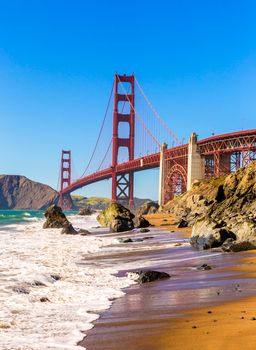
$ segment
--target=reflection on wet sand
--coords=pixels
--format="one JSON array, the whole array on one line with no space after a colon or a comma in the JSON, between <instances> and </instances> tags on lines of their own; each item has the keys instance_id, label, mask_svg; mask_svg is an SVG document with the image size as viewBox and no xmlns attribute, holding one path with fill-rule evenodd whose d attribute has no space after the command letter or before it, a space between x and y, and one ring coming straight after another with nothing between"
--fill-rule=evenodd
<instances>
[{"instance_id":1,"label":"reflection on wet sand","mask_svg":"<svg viewBox=\"0 0 256 350\"><path fill-rule=\"evenodd\" d=\"M81 344L89 350L113 350L117 349L146 350L153 350L173 349L174 344L170 347L159 339L166 339L166 334L170 335L170 330L178 324L176 320L184 315L187 310L209 306L213 306L234 299L254 295L256 288L253 280L231 268L241 263L242 259L247 253L228 254L215 251L196 251L191 248L187 239L182 238L181 233L165 233L154 230L149 234L154 236L153 242L142 243L117 244L117 255L108 255L94 256L95 262L103 267L122 262L124 268L119 275L124 275L129 269L130 265L134 267L135 262L139 270L141 265L169 273L171 277L170 279L139 285L134 285L128 288L124 297L115 301L109 310L105 311L99 320L95 321L95 326ZM212 266L212 270L202 271L196 268L206 263ZM181 245L175 246L178 241ZM190 349L189 345L185 349ZM139 233L135 236L140 237Z\"/></svg>"}]
</instances>

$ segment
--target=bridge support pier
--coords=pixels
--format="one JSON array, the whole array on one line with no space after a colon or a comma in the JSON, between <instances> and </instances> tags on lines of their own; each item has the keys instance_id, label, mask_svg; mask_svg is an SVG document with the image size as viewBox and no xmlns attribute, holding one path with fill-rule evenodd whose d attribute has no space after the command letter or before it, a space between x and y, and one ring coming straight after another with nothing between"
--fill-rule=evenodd
<instances>
[{"instance_id":1,"label":"bridge support pier","mask_svg":"<svg viewBox=\"0 0 256 350\"><path fill-rule=\"evenodd\" d=\"M158 202L159 206L162 206L164 203L165 187L164 189L165 177L165 152L167 148L167 144L165 143L163 143L160 150L160 160L159 179L159 187L158 198Z\"/></svg>"},{"instance_id":2,"label":"bridge support pier","mask_svg":"<svg viewBox=\"0 0 256 350\"><path fill-rule=\"evenodd\" d=\"M205 171L204 166L204 157L201 156L197 146L197 135L196 133L192 133L189 140L188 149L188 157L187 178L187 190L189 190L190 189L192 184L195 180L199 180L204 178Z\"/></svg>"}]
</instances>

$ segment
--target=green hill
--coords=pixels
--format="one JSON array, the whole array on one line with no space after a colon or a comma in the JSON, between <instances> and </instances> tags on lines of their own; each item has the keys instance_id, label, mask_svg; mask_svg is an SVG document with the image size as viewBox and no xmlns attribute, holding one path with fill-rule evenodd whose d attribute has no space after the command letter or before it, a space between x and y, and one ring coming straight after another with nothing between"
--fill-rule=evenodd
<instances>
[{"instance_id":1,"label":"green hill","mask_svg":"<svg viewBox=\"0 0 256 350\"><path fill-rule=\"evenodd\" d=\"M89 207L90 208L98 210L102 210L105 209L110 202L111 201L109 198L99 197L91 197L87 198L80 195L71 195L74 204L78 209L85 208ZM135 205L135 209L136 208L140 206L144 203L148 201L151 201L151 199L146 199L134 198Z\"/></svg>"}]
</instances>

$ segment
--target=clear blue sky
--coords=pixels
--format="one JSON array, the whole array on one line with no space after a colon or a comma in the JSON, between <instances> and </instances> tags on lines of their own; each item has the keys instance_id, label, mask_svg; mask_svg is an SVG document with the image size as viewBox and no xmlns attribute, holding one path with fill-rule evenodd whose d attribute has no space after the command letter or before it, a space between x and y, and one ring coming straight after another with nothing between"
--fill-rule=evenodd
<instances>
[{"instance_id":1,"label":"clear blue sky","mask_svg":"<svg viewBox=\"0 0 256 350\"><path fill-rule=\"evenodd\" d=\"M103 115L115 72L128 73L134 72L159 113L176 134L187 139L192 131L196 131L200 138L209 136L213 129L216 134L235 130L255 128L256 104L256 4L254 0L211 1L203 0L188 1L178 0L138 1L37 0L0 0L0 114L1 126L0 149L0 173L25 175L30 178L56 187L59 168L61 148L72 149L77 170L82 172L91 152ZM137 175L135 193L139 197L157 197L157 170ZM82 193L86 195L110 195L110 181L84 189Z\"/></svg>"}]
</instances>

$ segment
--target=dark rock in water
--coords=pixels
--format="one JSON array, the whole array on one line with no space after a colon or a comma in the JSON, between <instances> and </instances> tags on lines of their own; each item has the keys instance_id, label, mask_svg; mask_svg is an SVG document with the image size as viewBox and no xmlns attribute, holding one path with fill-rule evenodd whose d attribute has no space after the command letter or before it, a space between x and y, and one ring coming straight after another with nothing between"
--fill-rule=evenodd
<instances>
[{"instance_id":1,"label":"dark rock in water","mask_svg":"<svg viewBox=\"0 0 256 350\"><path fill-rule=\"evenodd\" d=\"M67 219L65 215L60 207L56 205L51 205L46 211L44 215L45 215L46 219L45 223L43 224L43 228L62 228L69 225L69 221Z\"/></svg>"},{"instance_id":2,"label":"dark rock in water","mask_svg":"<svg viewBox=\"0 0 256 350\"><path fill-rule=\"evenodd\" d=\"M93 214L94 212L92 209L88 208L82 208L81 210L80 208L78 215L84 216L88 216Z\"/></svg>"},{"instance_id":3,"label":"dark rock in water","mask_svg":"<svg viewBox=\"0 0 256 350\"><path fill-rule=\"evenodd\" d=\"M181 220L177 225L176 227L179 228L183 228L188 227L188 222L186 220L182 219Z\"/></svg>"},{"instance_id":4,"label":"dark rock in water","mask_svg":"<svg viewBox=\"0 0 256 350\"><path fill-rule=\"evenodd\" d=\"M151 236L145 236L147 237L143 237L143 240L153 239L155 237Z\"/></svg>"},{"instance_id":5,"label":"dark rock in water","mask_svg":"<svg viewBox=\"0 0 256 350\"><path fill-rule=\"evenodd\" d=\"M111 232L120 232L132 230L134 226L133 220L135 216L134 215L131 211L120 204L116 203L111 203L110 205L97 216L97 219L102 226L105 227L110 227Z\"/></svg>"},{"instance_id":6,"label":"dark rock in water","mask_svg":"<svg viewBox=\"0 0 256 350\"><path fill-rule=\"evenodd\" d=\"M213 267L209 265L205 263L200 266L196 268L198 269L196 270L211 270L212 268Z\"/></svg>"},{"instance_id":7,"label":"dark rock in water","mask_svg":"<svg viewBox=\"0 0 256 350\"><path fill-rule=\"evenodd\" d=\"M79 232L75 230L71 223L70 223L66 225L62 228L61 233L62 234L73 235L77 235L78 233Z\"/></svg>"},{"instance_id":8,"label":"dark rock in water","mask_svg":"<svg viewBox=\"0 0 256 350\"><path fill-rule=\"evenodd\" d=\"M137 216L133 219L134 225L134 227L139 228L145 228L150 226L150 224L148 220L147 220L142 216Z\"/></svg>"},{"instance_id":9,"label":"dark rock in water","mask_svg":"<svg viewBox=\"0 0 256 350\"><path fill-rule=\"evenodd\" d=\"M150 229L145 228L141 228L140 231L142 233L150 232Z\"/></svg>"},{"instance_id":10,"label":"dark rock in water","mask_svg":"<svg viewBox=\"0 0 256 350\"><path fill-rule=\"evenodd\" d=\"M76 232L79 232L77 233L83 236L85 236L90 234L92 233L85 229L80 229Z\"/></svg>"},{"instance_id":11,"label":"dark rock in water","mask_svg":"<svg viewBox=\"0 0 256 350\"><path fill-rule=\"evenodd\" d=\"M61 279L61 277L59 275L53 274L49 276L53 279L53 282L55 282Z\"/></svg>"},{"instance_id":12,"label":"dark rock in water","mask_svg":"<svg viewBox=\"0 0 256 350\"><path fill-rule=\"evenodd\" d=\"M134 241L129 237L125 238L118 238L118 241L121 243L130 243Z\"/></svg>"},{"instance_id":13,"label":"dark rock in water","mask_svg":"<svg viewBox=\"0 0 256 350\"><path fill-rule=\"evenodd\" d=\"M158 203L152 201L148 201L138 208L137 208L136 212L137 216L144 216L142 215L152 214L157 212L159 207Z\"/></svg>"},{"instance_id":14,"label":"dark rock in water","mask_svg":"<svg viewBox=\"0 0 256 350\"><path fill-rule=\"evenodd\" d=\"M133 242L142 242L143 240L143 238L135 238L134 237Z\"/></svg>"},{"instance_id":15,"label":"dark rock in water","mask_svg":"<svg viewBox=\"0 0 256 350\"><path fill-rule=\"evenodd\" d=\"M253 244L253 242L245 241L236 241L231 238L229 238L222 244L221 249L225 252L236 252L250 250L256 249L256 240Z\"/></svg>"},{"instance_id":16,"label":"dark rock in water","mask_svg":"<svg viewBox=\"0 0 256 350\"><path fill-rule=\"evenodd\" d=\"M46 297L41 297L40 300L40 302L50 302L50 300Z\"/></svg>"},{"instance_id":17,"label":"dark rock in water","mask_svg":"<svg viewBox=\"0 0 256 350\"><path fill-rule=\"evenodd\" d=\"M156 271L150 270L146 270L142 271L138 271L134 273L139 277L135 280L140 283L145 283L154 281L163 279L170 278L170 276L168 273Z\"/></svg>"},{"instance_id":18,"label":"dark rock in water","mask_svg":"<svg viewBox=\"0 0 256 350\"><path fill-rule=\"evenodd\" d=\"M129 231L133 229L134 228L133 221L125 218L118 217L115 219L113 219L110 225L110 230L113 232L120 232Z\"/></svg>"},{"instance_id":19,"label":"dark rock in water","mask_svg":"<svg viewBox=\"0 0 256 350\"><path fill-rule=\"evenodd\" d=\"M30 293L29 290L23 287L15 287L14 286L13 291L20 294L29 294Z\"/></svg>"},{"instance_id":20,"label":"dark rock in water","mask_svg":"<svg viewBox=\"0 0 256 350\"><path fill-rule=\"evenodd\" d=\"M39 281L36 280L32 282L31 285L31 286L36 287L45 287L47 286L43 283Z\"/></svg>"}]
</instances>

